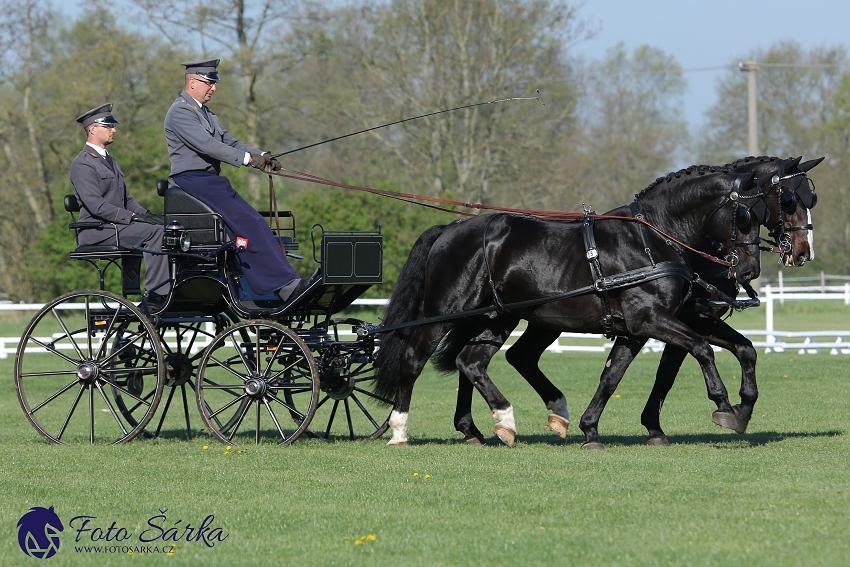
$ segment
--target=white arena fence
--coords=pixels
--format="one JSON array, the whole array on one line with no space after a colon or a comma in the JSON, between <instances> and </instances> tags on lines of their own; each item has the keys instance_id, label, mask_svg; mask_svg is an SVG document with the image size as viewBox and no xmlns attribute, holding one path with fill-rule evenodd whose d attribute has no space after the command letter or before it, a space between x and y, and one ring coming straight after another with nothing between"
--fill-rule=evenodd
<instances>
[{"instance_id":1,"label":"white arena fence","mask_svg":"<svg viewBox=\"0 0 850 567\"><path fill-rule=\"evenodd\" d=\"M827 352L832 355L850 355L850 330L786 332L774 328L774 302L822 300L843 301L844 305L850 305L850 283L832 286L784 286L776 287L769 285L762 287L760 292L761 306L766 312L765 330L738 330L753 341L754 346L766 353L779 353L789 351L799 354L815 354ZM558 353L569 352L605 352L612 347L613 342L602 342L605 338L599 334L564 333L546 349L550 352ZM15 355L20 337L0 337L0 359ZM43 304L24 304L0 303L0 311L39 311ZM353 301L354 306L386 306L387 299L361 299ZM643 352L661 352L665 344L652 338L644 347ZM209 337L198 337L192 352L203 350L209 342ZM175 332L167 332L164 337L167 344L176 348L176 343L170 342L176 338ZM214 336L214 324L206 323L206 332ZM71 309L84 309L83 305L66 305L60 307ZM340 336L356 336L340 329ZM514 331L511 335L515 340L523 331ZM49 342L51 338L39 337L44 342ZM509 344L501 348L506 351Z\"/></svg>"}]
</instances>

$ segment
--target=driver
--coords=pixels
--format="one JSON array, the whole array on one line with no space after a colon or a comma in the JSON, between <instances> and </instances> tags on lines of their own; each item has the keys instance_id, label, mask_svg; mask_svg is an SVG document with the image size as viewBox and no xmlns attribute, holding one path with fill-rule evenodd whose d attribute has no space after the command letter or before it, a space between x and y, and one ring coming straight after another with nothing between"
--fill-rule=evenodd
<instances>
[{"instance_id":1,"label":"driver","mask_svg":"<svg viewBox=\"0 0 850 567\"><path fill-rule=\"evenodd\" d=\"M252 290L260 295L274 292L284 301L297 296L309 283L308 279L302 280L291 266L266 221L234 190L227 177L219 175L222 162L237 167L249 165L262 170L280 171L281 166L278 161L268 157L267 153L236 140L222 126L217 117L206 105L216 91L219 78L217 71L219 58L182 63L185 68L185 89L168 110L164 125L171 166L170 178L174 183L221 215L230 238L244 244L236 257Z\"/></svg>"},{"instance_id":2,"label":"driver","mask_svg":"<svg viewBox=\"0 0 850 567\"><path fill-rule=\"evenodd\" d=\"M106 146L112 144L118 122L111 113L113 104L108 103L82 114L76 120L86 131L86 143L82 151L73 161L70 168L70 179L80 206L80 221L98 220L115 226L79 230L78 245L113 244L128 247L140 247L147 250L160 251L164 232L162 217L151 213L138 204L128 192L121 167L107 152ZM144 253L146 299L149 305L156 307L164 304L170 287L168 255Z\"/></svg>"}]
</instances>

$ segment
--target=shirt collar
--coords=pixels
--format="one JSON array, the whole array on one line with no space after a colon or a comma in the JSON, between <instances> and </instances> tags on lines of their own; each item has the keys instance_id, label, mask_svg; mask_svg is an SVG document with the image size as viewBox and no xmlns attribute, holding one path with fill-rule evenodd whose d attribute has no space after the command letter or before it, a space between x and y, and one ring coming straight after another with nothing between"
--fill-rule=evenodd
<instances>
[{"instance_id":1,"label":"shirt collar","mask_svg":"<svg viewBox=\"0 0 850 567\"><path fill-rule=\"evenodd\" d=\"M86 142L86 145L91 147L97 151L100 156L105 158L107 154L107 153L106 149L93 144L89 142Z\"/></svg>"}]
</instances>

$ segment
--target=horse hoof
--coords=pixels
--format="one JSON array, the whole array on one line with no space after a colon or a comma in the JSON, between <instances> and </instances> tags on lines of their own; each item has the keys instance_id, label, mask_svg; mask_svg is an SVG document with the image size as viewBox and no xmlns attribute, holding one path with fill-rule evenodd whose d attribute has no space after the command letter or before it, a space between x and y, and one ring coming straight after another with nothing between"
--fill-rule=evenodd
<instances>
[{"instance_id":1,"label":"horse hoof","mask_svg":"<svg viewBox=\"0 0 850 567\"><path fill-rule=\"evenodd\" d=\"M468 445L480 446L485 444L483 439L476 436L470 436L472 437L467 437L462 440L462 443Z\"/></svg>"},{"instance_id":2,"label":"horse hoof","mask_svg":"<svg viewBox=\"0 0 850 567\"><path fill-rule=\"evenodd\" d=\"M570 422L565 418L556 414L549 414L547 422L547 427L562 439L566 439L568 427Z\"/></svg>"},{"instance_id":3,"label":"horse hoof","mask_svg":"<svg viewBox=\"0 0 850 567\"><path fill-rule=\"evenodd\" d=\"M407 441L393 442L391 441L387 443L387 446L392 447L403 447L408 446L408 442Z\"/></svg>"},{"instance_id":4,"label":"horse hoof","mask_svg":"<svg viewBox=\"0 0 850 567\"><path fill-rule=\"evenodd\" d=\"M515 440L516 433L508 428L501 425L502 424L497 424L494 428L494 432L499 439L509 447L513 447Z\"/></svg>"},{"instance_id":5,"label":"horse hoof","mask_svg":"<svg viewBox=\"0 0 850 567\"><path fill-rule=\"evenodd\" d=\"M749 421L749 419L742 416L739 405L734 405L732 409L739 421L741 425L740 427L735 429L736 433L742 434L746 431Z\"/></svg>"},{"instance_id":6,"label":"horse hoof","mask_svg":"<svg viewBox=\"0 0 850 567\"><path fill-rule=\"evenodd\" d=\"M727 412L715 411L712 415L712 419L715 424L735 431L740 434L744 433L747 428L748 422L742 419L734 412Z\"/></svg>"},{"instance_id":7,"label":"horse hoof","mask_svg":"<svg viewBox=\"0 0 850 567\"><path fill-rule=\"evenodd\" d=\"M649 446L666 446L670 444L665 435L660 437L650 437L645 440L644 445Z\"/></svg>"},{"instance_id":8,"label":"horse hoof","mask_svg":"<svg viewBox=\"0 0 850 567\"><path fill-rule=\"evenodd\" d=\"M601 442L596 441L592 442L587 442L581 445L581 449L592 450L604 450L604 446Z\"/></svg>"}]
</instances>

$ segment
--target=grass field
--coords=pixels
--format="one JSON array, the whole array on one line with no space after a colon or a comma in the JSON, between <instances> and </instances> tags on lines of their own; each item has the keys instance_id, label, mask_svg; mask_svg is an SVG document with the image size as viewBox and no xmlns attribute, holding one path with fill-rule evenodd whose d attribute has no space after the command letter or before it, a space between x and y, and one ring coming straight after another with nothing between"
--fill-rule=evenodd
<instances>
[{"instance_id":1,"label":"grass field","mask_svg":"<svg viewBox=\"0 0 850 567\"><path fill-rule=\"evenodd\" d=\"M191 442L179 439L179 421L168 439L137 441L121 446L52 446L43 441L22 415L14 390L12 358L0 361L0 434L2 483L0 565L35 563L18 549L16 521L32 506L53 506L65 524L60 551L49 565L130 565L134 564L213 565L730 565L850 565L850 443L847 436L850 387L850 356L778 354L760 355L758 367L761 396L748 432L740 436L711 424L711 405L696 363L689 359L666 403L662 419L671 447L644 447L639 417L659 360L657 353L638 356L602 417L599 429L607 448L604 452L581 451L578 419L596 387L604 354L546 354L541 366L568 395L574 424L565 443L552 436L544 426L547 411L498 354L491 368L492 377L515 406L519 433L516 447L502 447L491 434L485 447L462 446L452 426L456 378L427 371L416 385L410 423L411 446L392 450L380 442L333 443L299 439L292 447L246 446L230 450L202 435ZM75 553L75 532L67 523L74 516L91 515L90 527L123 527L135 537L122 544L136 544L150 517L164 529L200 524L210 513L227 538L210 549L201 542L179 542L173 554ZM737 399L739 368L729 353L719 353L716 361L733 399ZM481 431L490 432L493 424L485 404L475 399L475 415ZM814 319L833 317L836 301ZM78 545L91 544L85 532ZM743 321L739 328L759 327Z\"/></svg>"}]
</instances>

